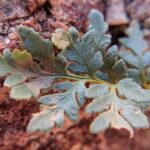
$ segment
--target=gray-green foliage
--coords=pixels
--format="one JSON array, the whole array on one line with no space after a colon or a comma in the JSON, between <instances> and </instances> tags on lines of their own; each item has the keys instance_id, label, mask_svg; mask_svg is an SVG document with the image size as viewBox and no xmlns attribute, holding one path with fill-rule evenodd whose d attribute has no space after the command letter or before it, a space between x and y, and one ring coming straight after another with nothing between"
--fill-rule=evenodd
<instances>
[{"instance_id":1,"label":"gray-green foliage","mask_svg":"<svg viewBox=\"0 0 150 150\"><path fill-rule=\"evenodd\" d=\"M127 76L125 63L122 60L118 58L118 53L117 46L113 46L109 48L108 47L108 51L106 51L106 47L110 44L110 40L111 36L106 34L107 28L108 30L108 25L104 20L103 15L99 12L93 9L89 15L89 20L90 22L88 30L80 39L78 31L73 27L70 28L69 32L65 32L65 35L68 34L68 41L70 41L70 46L63 49L62 53L66 58L68 60L72 62L68 67L69 70L76 74L88 74L90 77L95 78L100 78L98 77L112 81L121 79ZM121 75L117 73L121 71ZM60 44L58 42L56 46Z\"/></svg>"},{"instance_id":2,"label":"gray-green foliage","mask_svg":"<svg viewBox=\"0 0 150 150\"><path fill-rule=\"evenodd\" d=\"M63 125L64 121L64 114L66 114L69 119L73 121L77 121L78 115L78 111L80 107L81 106L82 106L85 101L84 95L86 90L85 84L84 81L77 81L79 82L71 83L64 83L62 82L63 85L57 85L57 88L63 90L65 89L66 91L62 93L57 93L55 94L42 96L42 97L37 101L41 103L43 107L42 106L41 112L35 115L30 122L28 126L28 131L42 130L46 131L45 130L51 129L54 125L56 123L58 127L61 127ZM69 87L68 89L68 84L70 84ZM77 95L77 99L76 97Z\"/></svg>"},{"instance_id":3,"label":"gray-green foliage","mask_svg":"<svg viewBox=\"0 0 150 150\"><path fill-rule=\"evenodd\" d=\"M109 127L112 127L120 129L121 128L125 128L129 130L130 134L131 138L132 137L134 132L133 131L132 127L139 128L145 128L149 127L149 124L147 119L143 113L142 112L140 108L142 108L149 104L149 99L150 93L142 89L139 85L132 81L133 80L128 78L120 81L120 82L113 86L104 84L95 84L91 85L89 89L86 92L85 96L88 98L93 98L93 100L87 107L86 111L91 113L92 112L99 113L99 114L95 119L90 126L90 130L92 133L96 133L100 131L102 131Z\"/></svg>"},{"instance_id":4,"label":"gray-green foliage","mask_svg":"<svg viewBox=\"0 0 150 150\"><path fill-rule=\"evenodd\" d=\"M32 28L28 28L24 26L18 28L18 32L22 41L23 47L23 49L25 49L29 52L31 53L33 58L39 60L44 60L50 56L53 52L52 48L52 44L50 40L48 39L44 40L39 34L40 33L35 32ZM43 52L44 50L44 54Z\"/></svg>"},{"instance_id":5,"label":"gray-green foliage","mask_svg":"<svg viewBox=\"0 0 150 150\"><path fill-rule=\"evenodd\" d=\"M128 69L129 77L134 78L135 81L148 88L148 86L147 84L150 80L150 71L149 67L150 63L150 53L148 50L148 45L146 41L143 36L143 33L138 22L132 22L130 26L126 31L126 33L128 37L121 38L119 39L120 43L126 47L126 49L119 52L119 56L126 61L129 66Z\"/></svg>"},{"instance_id":6,"label":"gray-green foliage","mask_svg":"<svg viewBox=\"0 0 150 150\"><path fill-rule=\"evenodd\" d=\"M77 29L71 26L68 32L62 29L57 29L52 35L51 41L50 39L45 40L35 31L26 27L19 27L18 32L22 41L23 46L23 50L15 50L11 52L6 49L0 57L0 77L5 78L4 85L11 88L10 97L17 100L28 99L34 97L39 97L38 101L40 104L40 112L35 113L29 123L27 130L32 131L40 130L41 131L50 131L55 124L60 128L64 123L65 119L64 114L72 121L77 121L78 117L78 111L84 104L87 98L91 98L91 103L88 104L87 108L87 112L99 113L90 126L90 130L93 134L111 127L113 127L118 129L125 128L129 130L132 138L133 134L133 127L138 128L144 128L149 126L147 119L143 112L148 106L150 102L150 92L145 90L131 79L125 79L128 75L126 64L123 59L119 59L117 46L109 46L111 39L110 35L107 35L108 25L104 20L103 16L98 10L92 10L88 16L90 24L86 33L81 37ZM56 55L53 49L54 46L61 50L59 54ZM87 83L89 83L91 87L86 87ZM51 93L51 90L56 91Z\"/></svg>"},{"instance_id":7,"label":"gray-green foliage","mask_svg":"<svg viewBox=\"0 0 150 150\"><path fill-rule=\"evenodd\" d=\"M39 68L35 62L33 62L32 57L27 51L13 50L15 51L11 52L7 49L3 51L3 55L4 56L0 55L0 77L5 77L4 86L10 87L11 89L10 93L10 97L17 100L26 99L28 99L34 97L38 97L39 94L41 89L48 89L55 78L56 77L48 76Z\"/></svg>"},{"instance_id":8,"label":"gray-green foliage","mask_svg":"<svg viewBox=\"0 0 150 150\"><path fill-rule=\"evenodd\" d=\"M103 64L102 56L101 54L96 47L96 45L94 41L94 32L93 30L88 32L82 37L83 38L79 41L77 41L77 39L73 39L71 42L71 46L63 51L62 53L68 60L74 62L68 66L68 69L77 74L81 74L81 73L85 74L89 74L89 75L93 76L97 69L101 68ZM71 37L72 34L76 35L74 34L78 35L77 31L75 28L71 27L69 32ZM77 38L77 36L75 37Z\"/></svg>"}]
</instances>

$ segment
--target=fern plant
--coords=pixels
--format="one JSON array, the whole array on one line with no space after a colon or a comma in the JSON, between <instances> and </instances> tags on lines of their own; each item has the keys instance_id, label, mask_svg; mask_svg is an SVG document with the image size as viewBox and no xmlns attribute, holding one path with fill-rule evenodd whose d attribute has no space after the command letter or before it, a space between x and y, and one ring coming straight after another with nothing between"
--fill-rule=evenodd
<instances>
[{"instance_id":1,"label":"fern plant","mask_svg":"<svg viewBox=\"0 0 150 150\"><path fill-rule=\"evenodd\" d=\"M126 31L126 33L128 37L120 38L119 40L122 45L124 50L122 50L119 52L119 56L127 63L128 67L128 71L129 77L134 78L135 81L140 84L145 88L149 89L150 87L149 83L150 81L150 52L148 48L148 44L146 40L144 40L143 33L140 28L140 26L138 22L134 21L130 24L130 26Z\"/></svg>"},{"instance_id":2,"label":"fern plant","mask_svg":"<svg viewBox=\"0 0 150 150\"><path fill-rule=\"evenodd\" d=\"M150 92L144 89L131 78L128 78L128 71L124 60L119 58L117 46L108 46L111 42L111 36L106 34L109 25L104 20L103 16L98 10L92 10L89 15L89 26L86 33L81 37L76 28L70 27L69 32L62 29L57 29L52 35L51 40L42 38L39 34L32 29L22 26L18 28L18 32L22 41L22 50L15 49L12 52L6 48L0 56L0 77L5 78L4 85L10 88L10 97L15 100L22 100L29 99L33 97L37 97L40 104L40 112L34 114L29 123L27 130L32 131L40 130L41 131L50 131L56 124L59 128L65 123L64 114L72 121L77 121L79 109L85 104L88 99L91 102L87 105L86 112L89 113L97 113L97 117L93 121L90 126L90 133L97 133L111 127L119 129L122 128L128 129L132 138L134 133L133 128L146 128L150 126L147 118L143 112L148 106L150 103ZM56 47L61 50L57 55L52 47ZM51 90L55 91L51 95Z\"/></svg>"}]
</instances>

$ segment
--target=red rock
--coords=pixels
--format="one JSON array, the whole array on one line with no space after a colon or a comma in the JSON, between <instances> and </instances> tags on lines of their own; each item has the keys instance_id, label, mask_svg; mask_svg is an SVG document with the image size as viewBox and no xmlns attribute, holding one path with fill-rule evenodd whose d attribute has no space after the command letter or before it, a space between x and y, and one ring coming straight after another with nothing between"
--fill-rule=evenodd
<instances>
[{"instance_id":1,"label":"red rock","mask_svg":"<svg viewBox=\"0 0 150 150\"><path fill-rule=\"evenodd\" d=\"M135 0L130 3L129 4L127 7L127 10L132 19L135 19L143 21L145 19L150 18L150 0Z\"/></svg>"},{"instance_id":2,"label":"red rock","mask_svg":"<svg viewBox=\"0 0 150 150\"><path fill-rule=\"evenodd\" d=\"M51 32L50 32L46 31L48 32L43 32L44 37L46 38L50 38L51 34Z\"/></svg>"},{"instance_id":3,"label":"red rock","mask_svg":"<svg viewBox=\"0 0 150 150\"><path fill-rule=\"evenodd\" d=\"M4 41L6 46L7 45L10 43L10 39L7 37L7 39L6 37Z\"/></svg>"},{"instance_id":4,"label":"red rock","mask_svg":"<svg viewBox=\"0 0 150 150\"><path fill-rule=\"evenodd\" d=\"M37 8L39 8L45 4L47 0L27 0L27 6L30 12L34 12Z\"/></svg>"},{"instance_id":5,"label":"red rock","mask_svg":"<svg viewBox=\"0 0 150 150\"><path fill-rule=\"evenodd\" d=\"M42 8L41 10L35 11L34 15L37 21L41 22L47 19L47 15L45 10Z\"/></svg>"},{"instance_id":6,"label":"red rock","mask_svg":"<svg viewBox=\"0 0 150 150\"><path fill-rule=\"evenodd\" d=\"M12 50L15 49L20 49L21 47L21 42L20 41L12 40L8 43L7 47Z\"/></svg>"},{"instance_id":7,"label":"red rock","mask_svg":"<svg viewBox=\"0 0 150 150\"><path fill-rule=\"evenodd\" d=\"M125 9L124 1L122 0L111 0L108 2L108 6L106 16L106 20L109 24L113 26L118 25L123 25L128 23L129 21L126 14Z\"/></svg>"},{"instance_id":8,"label":"red rock","mask_svg":"<svg viewBox=\"0 0 150 150\"><path fill-rule=\"evenodd\" d=\"M34 17L30 17L29 19L23 22L23 25L34 28L36 31L41 32L42 31L42 27L41 26Z\"/></svg>"},{"instance_id":9,"label":"red rock","mask_svg":"<svg viewBox=\"0 0 150 150\"><path fill-rule=\"evenodd\" d=\"M9 25L6 20L4 23L4 21L2 22L0 22L0 34L8 34L9 26Z\"/></svg>"},{"instance_id":10,"label":"red rock","mask_svg":"<svg viewBox=\"0 0 150 150\"><path fill-rule=\"evenodd\" d=\"M28 16L29 14L24 4L23 5L23 1L19 0L13 0L9 1L6 1L0 2L0 20L4 20L13 19L17 18L24 17Z\"/></svg>"},{"instance_id":11,"label":"red rock","mask_svg":"<svg viewBox=\"0 0 150 150\"><path fill-rule=\"evenodd\" d=\"M5 47L5 46L4 42L1 42L0 40L0 52L2 52Z\"/></svg>"},{"instance_id":12,"label":"red rock","mask_svg":"<svg viewBox=\"0 0 150 150\"><path fill-rule=\"evenodd\" d=\"M12 32L14 33L11 33L7 36L12 40L19 40L19 36L17 32Z\"/></svg>"}]
</instances>

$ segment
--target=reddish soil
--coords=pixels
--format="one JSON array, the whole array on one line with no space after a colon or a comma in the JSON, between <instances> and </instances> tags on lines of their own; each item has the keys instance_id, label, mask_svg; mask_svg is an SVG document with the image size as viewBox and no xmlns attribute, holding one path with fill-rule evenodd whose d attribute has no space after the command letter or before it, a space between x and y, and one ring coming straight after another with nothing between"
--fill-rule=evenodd
<instances>
[{"instance_id":1,"label":"reddish soil","mask_svg":"<svg viewBox=\"0 0 150 150\"><path fill-rule=\"evenodd\" d=\"M60 129L56 128L50 133L39 133L41 132L27 133L26 128L32 113L37 112L39 108L36 100L22 101L17 101L10 99L8 95L9 91L7 88L1 87L0 90L0 146L0 150L150 150L150 129L140 130L136 131L133 139L129 139L129 135L127 131L124 130L118 131L114 129L109 129L104 133L100 133L96 135L90 134L88 128L91 121L92 117L82 114L80 118L78 123L73 125L67 121L64 128ZM150 119L150 111L146 111L147 115Z\"/></svg>"}]
</instances>

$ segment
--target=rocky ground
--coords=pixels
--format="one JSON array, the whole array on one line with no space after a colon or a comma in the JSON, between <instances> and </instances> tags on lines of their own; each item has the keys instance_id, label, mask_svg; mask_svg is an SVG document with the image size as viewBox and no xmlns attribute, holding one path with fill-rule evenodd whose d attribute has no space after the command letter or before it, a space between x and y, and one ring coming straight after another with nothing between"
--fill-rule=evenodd
<instances>
[{"instance_id":1,"label":"rocky ground","mask_svg":"<svg viewBox=\"0 0 150 150\"><path fill-rule=\"evenodd\" d=\"M106 19L110 26L109 31L112 35L112 39L113 43L118 44L118 38L124 35L124 31L132 20L138 20L140 23L146 39L150 41L150 0L91 0L42 0L0 0L0 49L1 53L6 47L12 49L21 47L20 40L16 31L18 25L23 25L34 28L37 31L45 38L50 38L51 32L60 27L66 29L70 26L76 26L82 35L87 26L87 15L91 8L95 8L98 9L104 13ZM105 133L101 133L97 135L90 134L88 128L92 118L92 116L86 116L81 109L81 115L78 123L74 124L68 121L66 123L62 129L55 128L51 133L41 133L37 132L33 133L27 133L26 128L32 113L39 111L39 107L35 99L27 101L16 101L9 98L9 89L2 87L3 79L1 79L0 82L0 150L125 150L150 150L150 129L140 130L136 130L134 139L129 139L129 135L127 131L123 130L119 131L112 129L107 130ZM147 109L147 115L150 120L150 111Z\"/></svg>"}]
</instances>

